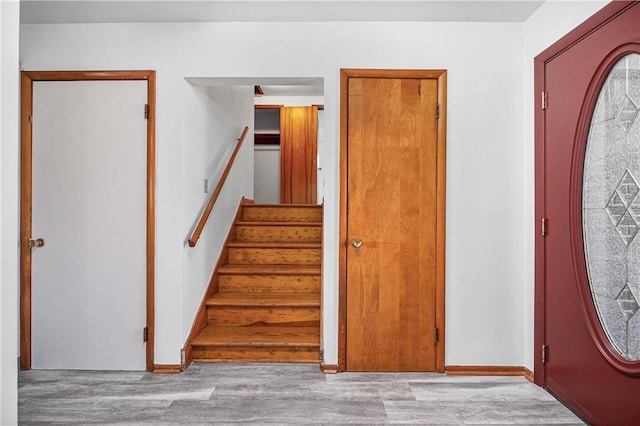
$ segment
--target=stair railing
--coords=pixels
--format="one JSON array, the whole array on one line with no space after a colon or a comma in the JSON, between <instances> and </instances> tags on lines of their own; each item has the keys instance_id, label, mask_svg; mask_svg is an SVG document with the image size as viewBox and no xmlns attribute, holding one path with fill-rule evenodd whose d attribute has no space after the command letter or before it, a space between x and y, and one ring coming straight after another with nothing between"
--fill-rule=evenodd
<instances>
[{"instance_id":1,"label":"stair railing","mask_svg":"<svg viewBox=\"0 0 640 426\"><path fill-rule=\"evenodd\" d=\"M224 185L243 142L248 132L249 129L246 125L230 158L218 183L204 211L200 217L196 227L188 241L189 247L195 247L205 226L213 208Z\"/></svg>"}]
</instances>

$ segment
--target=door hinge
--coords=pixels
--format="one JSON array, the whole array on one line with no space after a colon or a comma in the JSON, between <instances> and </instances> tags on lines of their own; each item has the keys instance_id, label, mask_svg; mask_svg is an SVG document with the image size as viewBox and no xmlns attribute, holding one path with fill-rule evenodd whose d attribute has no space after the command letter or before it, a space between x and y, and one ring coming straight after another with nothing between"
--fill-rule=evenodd
<instances>
[{"instance_id":1,"label":"door hinge","mask_svg":"<svg viewBox=\"0 0 640 426\"><path fill-rule=\"evenodd\" d=\"M28 117L27 117L29 122L32 123L33 121L33 117L32 115L28 115Z\"/></svg>"},{"instance_id":2,"label":"door hinge","mask_svg":"<svg viewBox=\"0 0 640 426\"><path fill-rule=\"evenodd\" d=\"M436 106L436 119L439 119L440 117L440 106L438 103Z\"/></svg>"},{"instance_id":3,"label":"door hinge","mask_svg":"<svg viewBox=\"0 0 640 426\"><path fill-rule=\"evenodd\" d=\"M324 363L324 350L322 347L319 352L320 361L323 363Z\"/></svg>"},{"instance_id":4,"label":"door hinge","mask_svg":"<svg viewBox=\"0 0 640 426\"><path fill-rule=\"evenodd\" d=\"M144 118L147 119L149 118L149 106L150 105L146 104L144 106Z\"/></svg>"},{"instance_id":5,"label":"door hinge","mask_svg":"<svg viewBox=\"0 0 640 426\"><path fill-rule=\"evenodd\" d=\"M541 355L543 364L546 364L548 360L548 345L542 345Z\"/></svg>"},{"instance_id":6,"label":"door hinge","mask_svg":"<svg viewBox=\"0 0 640 426\"><path fill-rule=\"evenodd\" d=\"M439 341L439 329L436 327L434 330L434 343L436 343L436 345Z\"/></svg>"},{"instance_id":7,"label":"door hinge","mask_svg":"<svg viewBox=\"0 0 640 426\"><path fill-rule=\"evenodd\" d=\"M143 343L146 343L148 340L148 327L145 326L143 329Z\"/></svg>"},{"instance_id":8,"label":"door hinge","mask_svg":"<svg viewBox=\"0 0 640 426\"><path fill-rule=\"evenodd\" d=\"M180 351L180 355L181 365L184 366L186 361L186 352L184 348L183 347Z\"/></svg>"},{"instance_id":9,"label":"door hinge","mask_svg":"<svg viewBox=\"0 0 640 426\"><path fill-rule=\"evenodd\" d=\"M546 237L548 233L548 219L546 218L542 218L541 223L541 233L542 237Z\"/></svg>"},{"instance_id":10,"label":"door hinge","mask_svg":"<svg viewBox=\"0 0 640 426\"><path fill-rule=\"evenodd\" d=\"M541 93L541 104L542 110L546 110L548 107L548 92L544 91L542 92Z\"/></svg>"}]
</instances>

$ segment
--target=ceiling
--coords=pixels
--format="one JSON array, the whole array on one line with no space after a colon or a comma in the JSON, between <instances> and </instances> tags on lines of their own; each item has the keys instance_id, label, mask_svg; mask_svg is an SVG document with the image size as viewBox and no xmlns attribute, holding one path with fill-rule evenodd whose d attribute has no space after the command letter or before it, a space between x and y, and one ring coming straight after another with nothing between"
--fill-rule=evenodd
<instances>
[{"instance_id":1,"label":"ceiling","mask_svg":"<svg viewBox=\"0 0 640 426\"><path fill-rule=\"evenodd\" d=\"M526 0L370 0L231 0L21 0L20 20L22 24L100 23L208 22L421 22L523 22L543 4L544 0L534 1ZM190 77L188 81L195 85L262 85L266 95L277 96L323 96L323 78L311 79L285 78L278 79L258 78L251 79Z\"/></svg>"},{"instance_id":2,"label":"ceiling","mask_svg":"<svg viewBox=\"0 0 640 426\"><path fill-rule=\"evenodd\" d=\"M523 22L543 4L544 0L497 0L491 1L477 0L281 0L108 0L21 0L21 23L26 24L55 23L133 23L168 22L297 22L409 21L434 22L441 21L476 22Z\"/></svg>"},{"instance_id":3,"label":"ceiling","mask_svg":"<svg viewBox=\"0 0 640 426\"><path fill-rule=\"evenodd\" d=\"M263 88L265 96L324 96L324 83L323 78L319 77L315 78L295 77L195 77L188 77L185 79L195 86L225 86L229 85L244 86L254 86L259 85Z\"/></svg>"}]
</instances>

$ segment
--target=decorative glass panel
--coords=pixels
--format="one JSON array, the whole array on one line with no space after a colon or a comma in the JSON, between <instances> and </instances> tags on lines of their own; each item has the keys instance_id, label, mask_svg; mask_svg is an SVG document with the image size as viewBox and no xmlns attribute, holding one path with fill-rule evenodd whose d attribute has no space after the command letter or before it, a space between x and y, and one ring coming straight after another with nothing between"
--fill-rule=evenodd
<instances>
[{"instance_id":1,"label":"decorative glass panel","mask_svg":"<svg viewBox=\"0 0 640 426\"><path fill-rule=\"evenodd\" d=\"M633 53L622 57L611 70L602 87L595 106L588 137L584 167L583 190L583 229L586 259L590 288L599 319L610 342L620 355L631 361L640 360L640 130L640 55Z\"/></svg>"}]
</instances>

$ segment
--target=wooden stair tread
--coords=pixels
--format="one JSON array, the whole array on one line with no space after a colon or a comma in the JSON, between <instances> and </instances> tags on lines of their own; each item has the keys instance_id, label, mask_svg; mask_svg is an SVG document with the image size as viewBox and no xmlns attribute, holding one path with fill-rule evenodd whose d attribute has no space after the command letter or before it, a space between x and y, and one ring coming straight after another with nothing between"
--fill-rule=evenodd
<instances>
[{"instance_id":1,"label":"wooden stair tread","mask_svg":"<svg viewBox=\"0 0 640 426\"><path fill-rule=\"evenodd\" d=\"M207 326L191 343L195 346L285 346L308 347L319 347L320 339L319 327L298 327L256 326L235 327L213 326Z\"/></svg>"},{"instance_id":2,"label":"wooden stair tread","mask_svg":"<svg viewBox=\"0 0 640 426\"><path fill-rule=\"evenodd\" d=\"M233 241L228 243L228 248L280 248L303 249L317 249L321 248L321 242L300 242L278 241Z\"/></svg>"},{"instance_id":3,"label":"wooden stair tread","mask_svg":"<svg viewBox=\"0 0 640 426\"><path fill-rule=\"evenodd\" d=\"M278 265L242 264L229 264L222 267L218 270L219 274L250 275L321 275L321 265Z\"/></svg>"},{"instance_id":4,"label":"wooden stair tread","mask_svg":"<svg viewBox=\"0 0 640 426\"><path fill-rule=\"evenodd\" d=\"M279 204L265 203L263 204L253 203L251 204L245 204L243 208L259 208L263 207L268 208L278 208L282 207L286 208L290 207L297 208L303 208L322 209L322 204Z\"/></svg>"},{"instance_id":5,"label":"wooden stair tread","mask_svg":"<svg viewBox=\"0 0 640 426\"><path fill-rule=\"evenodd\" d=\"M205 302L207 306L235 306L258 307L320 307L320 293L314 293L251 293L221 292L216 294Z\"/></svg>"},{"instance_id":6,"label":"wooden stair tread","mask_svg":"<svg viewBox=\"0 0 640 426\"><path fill-rule=\"evenodd\" d=\"M286 221L303 222L322 222L323 211L322 206L312 205L297 205L265 204L257 205L244 205L240 221L257 221L280 222Z\"/></svg>"},{"instance_id":7,"label":"wooden stair tread","mask_svg":"<svg viewBox=\"0 0 640 426\"><path fill-rule=\"evenodd\" d=\"M322 227L322 222L305 222L283 221L238 221L236 226L303 226L318 227Z\"/></svg>"}]
</instances>

